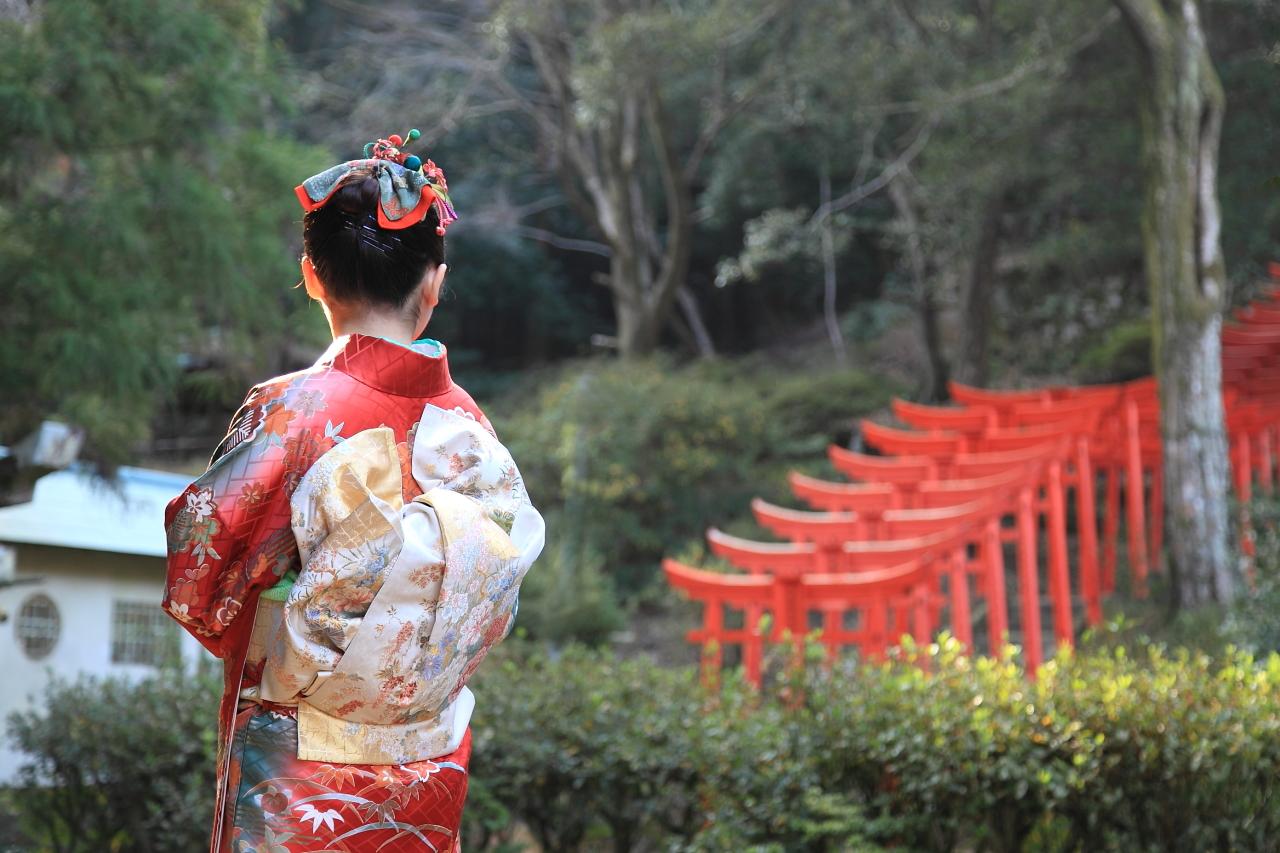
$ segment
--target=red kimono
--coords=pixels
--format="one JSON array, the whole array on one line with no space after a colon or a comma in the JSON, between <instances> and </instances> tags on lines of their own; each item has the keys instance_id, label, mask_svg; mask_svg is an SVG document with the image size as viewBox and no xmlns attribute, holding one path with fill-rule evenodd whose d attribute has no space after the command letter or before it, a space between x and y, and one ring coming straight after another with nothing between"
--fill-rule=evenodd
<instances>
[{"instance_id":1,"label":"red kimono","mask_svg":"<svg viewBox=\"0 0 1280 853\"><path fill-rule=\"evenodd\" d=\"M220 713L218 795L211 851L457 851L470 751L469 717L473 700L464 685L489 648L510 629L519 581L542 546L541 520L528 502L518 472L471 397L452 382L443 346L429 340L406 346L375 337L355 335L337 339L315 366L253 387L206 472L170 504L166 515L169 543L166 610L225 664L225 684Z\"/></svg>"}]
</instances>

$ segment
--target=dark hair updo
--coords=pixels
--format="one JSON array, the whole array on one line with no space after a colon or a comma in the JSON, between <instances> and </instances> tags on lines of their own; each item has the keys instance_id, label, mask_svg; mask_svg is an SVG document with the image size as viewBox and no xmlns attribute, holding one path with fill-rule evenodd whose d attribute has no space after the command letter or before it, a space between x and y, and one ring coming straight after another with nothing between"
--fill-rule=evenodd
<instances>
[{"instance_id":1,"label":"dark hair updo","mask_svg":"<svg viewBox=\"0 0 1280 853\"><path fill-rule=\"evenodd\" d=\"M305 213L303 227L304 250L329 295L340 302L354 302L398 308L403 307L430 267L445 263L444 237L436 233L438 218L434 208L418 223L405 229L383 229L377 223L379 185L376 179L367 177L352 181L338 189L325 206Z\"/></svg>"}]
</instances>

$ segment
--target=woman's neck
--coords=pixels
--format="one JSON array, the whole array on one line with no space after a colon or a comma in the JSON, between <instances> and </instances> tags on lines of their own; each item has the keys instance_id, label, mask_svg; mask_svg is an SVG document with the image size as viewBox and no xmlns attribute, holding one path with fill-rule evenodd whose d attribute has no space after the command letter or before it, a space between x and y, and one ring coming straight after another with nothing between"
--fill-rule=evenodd
<instances>
[{"instance_id":1,"label":"woman's neck","mask_svg":"<svg viewBox=\"0 0 1280 853\"><path fill-rule=\"evenodd\" d=\"M371 312L340 314L326 311L332 334L335 339L344 335L359 334L379 337L402 343L410 343L416 338L417 326L398 313Z\"/></svg>"}]
</instances>

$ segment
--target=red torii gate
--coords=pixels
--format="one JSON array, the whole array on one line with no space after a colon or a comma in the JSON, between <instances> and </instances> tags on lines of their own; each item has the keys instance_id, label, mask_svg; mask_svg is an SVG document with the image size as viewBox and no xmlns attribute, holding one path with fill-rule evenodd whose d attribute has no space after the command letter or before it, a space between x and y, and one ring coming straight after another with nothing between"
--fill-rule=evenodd
<instances>
[{"instance_id":1,"label":"red torii gate","mask_svg":"<svg viewBox=\"0 0 1280 853\"><path fill-rule=\"evenodd\" d=\"M947 611L955 636L972 646L969 580L987 605L989 647L998 648L1007 629L1003 543L1014 542L1025 660L1032 671L1041 660L1037 517L1045 518L1048 539L1047 576L1055 639L1062 644L1074 641L1073 587L1068 544L1066 490L1074 490L1079 548L1075 574L1087 624L1101 620L1101 596L1115 589L1121 507L1125 513L1130 567L1135 592L1143 595L1150 566L1160 567L1163 533L1163 475L1159 436L1159 400L1153 379L1108 385L997 391L950 383L958 407L936 407L894 400L893 413L909 430L862 420L862 439L883 456L830 446L827 453L834 467L857 482L835 483L793 472L788 477L794 495L818 511L788 509L756 499L751 506L759 524L791 542L756 542L709 530L711 550L749 573L745 575L710 573L667 560L663 565L670 582L704 604L703 626L689 636L709 650L740 644L748 679L759 682L764 642L805 636L813 614L820 614L823 640L832 655L850 644L871 655L881 655L899 627L924 641ZM1223 329L1223 374L1235 491L1247 501L1255 479L1265 492L1275 492L1280 449L1280 290L1277 286ZM1104 477L1102 546L1098 538L1096 477ZM744 628L724 629L724 608L743 610ZM755 629L766 611L774 618L768 638ZM848 614L857 613L857 628L848 627ZM721 664L718 650L707 663ZM1280 264L1271 273L1280 282Z\"/></svg>"}]
</instances>

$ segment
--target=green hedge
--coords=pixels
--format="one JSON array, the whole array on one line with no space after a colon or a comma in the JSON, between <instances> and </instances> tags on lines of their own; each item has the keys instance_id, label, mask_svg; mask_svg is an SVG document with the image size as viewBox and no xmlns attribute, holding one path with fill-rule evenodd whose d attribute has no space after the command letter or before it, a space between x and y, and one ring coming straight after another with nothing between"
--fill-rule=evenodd
<instances>
[{"instance_id":1,"label":"green hedge","mask_svg":"<svg viewBox=\"0 0 1280 853\"><path fill-rule=\"evenodd\" d=\"M691 668L668 668L577 647L555 656L511 642L483 669L479 678L471 795L463 828L468 850L519 851L529 839L549 851L609 850L940 851L1273 850L1280 835L1280 655L1261 661L1237 650L1219 660L1184 652L1106 650L1059 657L1030 681L1011 659L967 659L948 640L911 660L861 667L849 662L830 672L817 662L796 673L773 662L771 686L758 694L728 675L721 690L708 694ZM61 684L50 691L47 710L11 718L10 735L33 755L25 786L6 793L34 839L28 849L45 851L198 850L210 815L214 684L163 679L130 686L120 682Z\"/></svg>"},{"instance_id":2,"label":"green hedge","mask_svg":"<svg viewBox=\"0 0 1280 853\"><path fill-rule=\"evenodd\" d=\"M57 680L50 684L36 710L9 715L7 733L10 744L29 755L15 787L0 792L0 819L31 841L9 849L77 853L196 851L208 846L208 831L212 821L219 680L207 674L170 672L135 682L118 679Z\"/></svg>"},{"instance_id":3,"label":"green hedge","mask_svg":"<svg viewBox=\"0 0 1280 853\"><path fill-rule=\"evenodd\" d=\"M538 653L516 656L488 668L480 682L474 777L509 819L523 821L547 850L613 849L816 850L872 849L873 845L916 850L1270 850L1280 836L1280 656L1260 662L1239 651L1216 663L1205 656L1150 648L1135 657L1121 649L1060 657L1031 682L1012 660L967 659L947 642L923 654L925 669L911 663L812 671L760 695L732 682L713 700L700 691L692 674L575 650L554 661ZM467 828L473 850L505 837L501 820Z\"/></svg>"}]
</instances>

